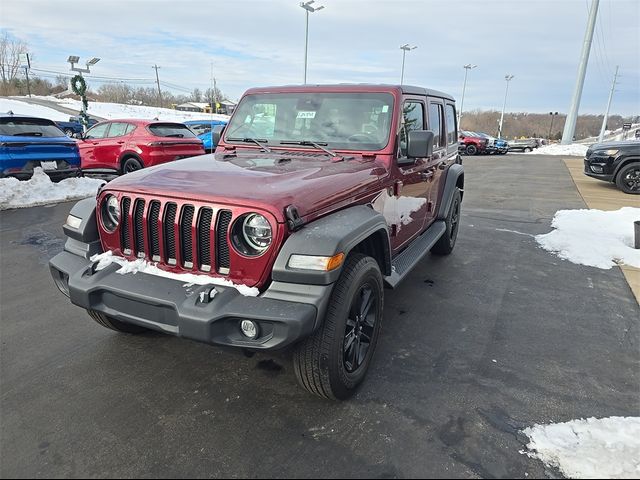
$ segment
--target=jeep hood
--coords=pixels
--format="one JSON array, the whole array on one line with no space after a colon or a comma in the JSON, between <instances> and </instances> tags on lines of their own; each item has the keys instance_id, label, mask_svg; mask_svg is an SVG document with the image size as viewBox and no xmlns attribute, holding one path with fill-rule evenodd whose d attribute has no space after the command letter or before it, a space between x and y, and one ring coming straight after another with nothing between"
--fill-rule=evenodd
<instances>
[{"instance_id":1,"label":"jeep hood","mask_svg":"<svg viewBox=\"0 0 640 480\"><path fill-rule=\"evenodd\" d=\"M276 152L270 153L250 153L203 155L176 161L137 171L120 177L107 184L104 190L112 190L219 204L261 208L271 212L280 222L284 221L284 208L289 205L295 205L300 215L305 216L341 203L350 201L372 190L388 172L382 163L371 159L364 159L360 156L348 157L343 161L333 162L326 155L309 152Z\"/></svg>"}]
</instances>

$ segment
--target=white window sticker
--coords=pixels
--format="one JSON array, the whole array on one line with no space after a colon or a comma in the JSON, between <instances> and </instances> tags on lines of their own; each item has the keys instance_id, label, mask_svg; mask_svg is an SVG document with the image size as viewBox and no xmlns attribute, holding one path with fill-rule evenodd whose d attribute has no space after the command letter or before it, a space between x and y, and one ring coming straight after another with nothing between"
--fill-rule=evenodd
<instances>
[{"instance_id":1,"label":"white window sticker","mask_svg":"<svg viewBox=\"0 0 640 480\"><path fill-rule=\"evenodd\" d=\"M382 113L386 113L388 112L389 106L387 105L383 105L382 108Z\"/></svg>"},{"instance_id":2,"label":"white window sticker","mask_svg":"<svg viewBox=\"0 0 640 480\"><path fill-rule=\"evenodd\" d=\"M298 111L297 116L298 119L314 119L316 114L316 112L314 111Z\"/></svg>"}]
</instances>

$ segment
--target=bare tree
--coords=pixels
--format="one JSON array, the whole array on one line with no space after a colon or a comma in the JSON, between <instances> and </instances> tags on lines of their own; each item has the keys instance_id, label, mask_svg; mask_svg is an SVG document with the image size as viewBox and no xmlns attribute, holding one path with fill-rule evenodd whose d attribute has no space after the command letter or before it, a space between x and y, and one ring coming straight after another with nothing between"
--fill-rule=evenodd
<instances>
[{"instance_id":1,"label":"bare tree","mask_svg":"<svg viewBox=\"0 0 640 480\"><path fill-rule=\"evenodd\" d=\"M9 35L8 31L5 30L0 37L0 80L4 83L11 82L18 74L20 63L19 55L28 52L28 45L23 41Z\"/></svg>"}]
</instances>

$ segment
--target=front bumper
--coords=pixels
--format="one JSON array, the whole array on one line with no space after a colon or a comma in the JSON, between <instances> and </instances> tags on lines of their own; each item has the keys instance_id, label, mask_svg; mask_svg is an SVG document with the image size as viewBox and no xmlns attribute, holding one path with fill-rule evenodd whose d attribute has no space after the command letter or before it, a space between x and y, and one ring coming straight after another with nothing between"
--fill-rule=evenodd
<instances>
[{"instance_id":1,"label":"front bumper","mask_svg":"<svg viewBox=\"0 0 640 480\"><path fill-rule=\"evenodd\" d=\"M120 321L205 343L252 349L267 350L278 349L288 346L313 333L331 292L332 285L324 286L273 283L271 287L259 297L245 297L232 287L214 286L218 293L208 302L202 300L211 289L212 285L185 287L184 282L142 273L121 275L115 272L121 267L114 263L100 271L92 272L92 262L78 255L65 251L50 260L51 273L57 286L77 306L101 312ZM259 337L252 341L241 334L239 323L245 319L253 320L259 324Z\"/></svg>"},{"instance_id":2,"label":"front bumper","mask_svg":"<svg viewBox=\"0 0 640 480\"><path fill-rule=\"evenodd\" d=\"M611 170L610 166L605 163L597 162L593 162L593 165L599 168L603 172L594 172L591 167L592 165L592 161L585 159L584 162L584 173L588 176L600 180L608 182L614 182L614 174L609 170Z\"/></svg>"}]
</instances>

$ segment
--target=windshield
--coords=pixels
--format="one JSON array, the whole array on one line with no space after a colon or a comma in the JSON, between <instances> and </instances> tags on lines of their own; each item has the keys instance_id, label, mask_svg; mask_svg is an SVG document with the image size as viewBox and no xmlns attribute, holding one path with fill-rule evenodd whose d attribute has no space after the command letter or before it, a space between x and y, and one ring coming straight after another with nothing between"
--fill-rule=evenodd
<instances>
[{"instance_id":1,"label":"windshield","mask_svg":"<svg viewBox=\"0 0 640 480\"><path fill-rule=\"evenodd\" d=\"M385 147L389 140L390 127L394 100L390 93L304 93L252 94L243 98L225 131L225 141L229 143L240 142L248 138L255 139L267 143L271 147L289 144L312 145L313 142L327 146L331 149L354 150L379 150Z\"/></svg>"},{"instance_id":2,"label":"windshield","mask_svg":"<svg viewBox=\"0 0 640 480\"><path fill-rule=\"evenodd\" d=\"M32 136L52 138L55 137L64 137L65 135L51 120L34 118L0 118L0 135L13 136Z\"/></svg>"}]
</instances>

